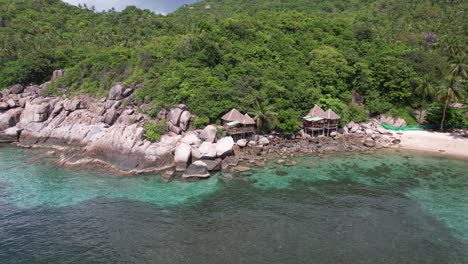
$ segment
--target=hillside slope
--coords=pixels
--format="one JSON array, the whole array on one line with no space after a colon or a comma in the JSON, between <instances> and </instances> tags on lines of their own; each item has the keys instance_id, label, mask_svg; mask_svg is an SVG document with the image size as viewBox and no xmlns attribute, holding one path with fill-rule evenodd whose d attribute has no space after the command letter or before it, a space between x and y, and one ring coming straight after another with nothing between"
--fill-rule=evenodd
<instances>
[{"instance_id":1,"label":"hillside slope","mask_svg":"<svg viewBox=\"0 0 468 264\"><path fill-rule=\"evenodd\" d=\"M412 109L418 107L422 101L415 91L427 81L436 87L444 84L453 58L466 52L466 18L467 4L463 1L414 1L392 0L343 1L279 0L270 1L224 0L204 1L183 7L166 17L132 7L120 12L96 13L90 10L74 7L57 0L0 0L0 87L4 88L17 83L40 83L49 77L53 69L66 68L66 76L50 86L47 93L75 95L86 93L102 97L115 82L122 82L128 86L145 84L135 95L135 101L151 103L156 108L185 102L199 118L195 123L200 126L218 120L223 113L233 106L244 112L270 113L271 124L284 132L294 132L300 124L300 118L315 103L336 109L344 121L366 119L367 115L391 111L412 120ZM365 98L365 107L352 103L354 91Z\"/></svg>"}]
</instances>

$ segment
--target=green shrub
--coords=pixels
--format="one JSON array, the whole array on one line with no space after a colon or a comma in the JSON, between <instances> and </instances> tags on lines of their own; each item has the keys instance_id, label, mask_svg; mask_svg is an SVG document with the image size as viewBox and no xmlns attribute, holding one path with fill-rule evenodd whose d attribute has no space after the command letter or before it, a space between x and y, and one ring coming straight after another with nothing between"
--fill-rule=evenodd
<instances>
[{"instance_id":1,"label":"green shrub","mask_svg":"<svg viewBox=\"0 0 468 264\"><path fill-rule=\"evenodd\" d=\"M156 142L160 141L161 137L161 135L168 131L168 128L166 124L162 122L156 122L154 123L149 123L144 125L145 132L144 136L148 141L152 142Z\"/></svg>"},{"instance_id":2,"label":"green shrub","mask_svg":"<svg viewBox=\"0 0 468 264\"><path fill-rule=\"evenodd\" d=\"M409 125L417 125L416 117L415 117L413 109L409 107L404 107L406 108L394 108L387 112L387 114L392 116L401 118L405 120L408 126Z\"/></svg>"},{"instance_id":3,"label":"green shrub","mask_svg":"<svg viewBox=\"0 0 468 264\"><path fill-rule=\"evenodd\" d=\"M277 127L283 134L288 135L289 135L296 132L300 130L302 124L301 121L300 116L298 116L296 112L295 112L290 109L285 109L287 110L283 110L279 111L278 116L278 122L279 120Z\"/></svg>"},{"instance_id":4,"label":"green shrub","mask_svg":"<svg viewBox=\"0 0 468 264\"><path fill-rule=\"evenodd\" d=\"M196 118L193 120L193 124L196 128L200 129L205 127L210 124L210 120L209 118L204 116L205 117L200 117Z\"/></svg>"},{"instance_id":5,"label":"green shrub","mask_svg":"<svg viewBox=\"0 0 468 264\"><path fill-rule=\"evenodd\" d=\"M348 105L349 120L356 122L364 122L368 120L369 113L366 111L364 107L354 103L350 103L352 104Z\"/></svg>"},{"instance_id":6,"label":"green shrub","mask_svg":"<svg viewBox=\"0 0 468 264\"><path fill-rule=\"evenodd\" d=\"M150 112L147 114L152 118L156 118L160 110L159 108L152 108Z\"/></svg>"},{"instance_id":7,"label":"green shrub","mask_svg":"<svg viewBox=\"0 0 468 264\"><path fill-rule=\"evenodd\" d=\"M448 106L446 110L446 114L444 122L444 128L454 128L461 127L467 123L467 121L465 117L462 109L452 107ZM426 120L431 124L433 124L439 127L441 122L445 105L442 103L433 103L430 107L427 112Z\"/></svg>"},{"instance_id":8,"label":"green shrub","mask_svg":"<svg viewBox=\"0 0 468 264\"><path fill-rule=\"evenodd\" d=\"M217 128L216 135L218 138L219 138L224 136L224 130L220 128Z\"/></svg>"}]
</instances>

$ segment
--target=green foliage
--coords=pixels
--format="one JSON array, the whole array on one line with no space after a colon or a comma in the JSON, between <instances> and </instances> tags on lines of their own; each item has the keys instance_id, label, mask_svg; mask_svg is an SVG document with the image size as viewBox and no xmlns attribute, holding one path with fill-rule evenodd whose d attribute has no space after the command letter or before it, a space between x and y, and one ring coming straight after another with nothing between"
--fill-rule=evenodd
<instances>
[{"instance_id":1,"label":"green foliage","mask_svg":"<svg viewBox=\"0 0 468 264\"><path fill-rule=\"evenodd\" d=\"M444 128L452 128L461 127L468 124L468 120L464 114L462 109L451 107L447 107L446 111L446 115L444 121ZM433 103L428 110L427 114L426 119L430 124L440 125L443 117L444 105L443 103Z\"/></svg>"},{"instance_id":2,"label":"green foliage","mask_svg":"<svg viewBox=\"0 0 468 264\"><path fill-rule=\"evenodd\" d=\"M273 109L272 105L270 105L268 101L261 100L257 99L255 102L254 109L251 113L252 114L257 126L257 129L261 132L268 132L275 128L277 126L278 122L278 115L277 113L273 111Z\"/></svg>"},{"instance_id":3,"label":"green foliage","mask_svg":"<svg viewBox=\"0 0 468 264\"><path fill-rule=\"evenodd\" d=\"M152 118L156 118L160 110L159 108L152 108L148 114L148 116Z\"/></svg>"},{"instance_id":4,"label":"green foliage","mask_svg":"<svg viewBox=\"0 0 468 264\"><path fill-rule=\"evenodd\" d=\"M162 122L157 122L153 123L149 123L144 125L145 132L144 135L145 139L151 142L156 142L160 141L161 137L161 135L167 132L168 130L167 124L166 124Z\"/></svg>"},{"instance_id":5,"label":"green foliage","mask_svg":"<svg viewBox=\"0 0 468 264\"><path fill-rule=\"evenodd\" d=\"M207 117L198 117L194 119L192 123L196 128L201 129L205 127L210 124L210 119Z\"/></svg>"},{"instance_id":6,"label":"green foliage","mask_svg":"<svg viewBox=\"0 0 468 264\"><path fill-rule=\"evenodd\" d=\"M404 107L406 108L394 108L387 112L387 114L395 117L399 117L405 120L408 126L409 125L417 125L416 117L415 116L414 111L413 109L409 107Z\"/></svg>"},{"instance_id":7,"label":"green foliage","mask_svg":"<svg viewBox=\"0 0 468 264\"><path fill-rule=\"evenodd\" d=\"M220 138L224 136L224 130L218 127L216 131L216 135L219 139Z\"/></svg>"},{"instance_id":8,"label":"green foliage","mask_svg":"<svg viewBox=\"0 0 468 264\"><path fill-rule=\"evenodd\" d=\"M279 111L278 116L278 123L277 127L281 132L282 133L286 135L290 135L298 131L300 128L302 124L300 121L301 119L299 115L295 112L290 109L285 109L287 110L283 110Z\"/></svg>"},{"instance_id":9,"label":"green foliage","mask_svg":"<svg viewBox=\"0 0 468 264\"><path fill-rule=\"evenodd\" d=\"M462 84L466 78L466 11L466 4L462 1L389 0L347 1L330 0L326 1L210 0L211 10L205 10L206 1L200 1L166 16L131 7L119 12L112 10L101 12L75 7L58 0L36 1L0 0L0 13L6 22L4 27L0 27L0 89L19 83L40 83L49 80L54 69L66 69L65 76L51 84L44 93L52 95L87 93L99 97L105 95L117 81L129 86L145 84L133 94L134 102L163 105L187 104L194 115L202 117L195 126L204 126L208 121L217 122L225 112L234 107L244 112L253 113L262 131L267 131L275 128L286 134L294 132L301 123L301 117L316 103L331 108L342 117L342 123L365 120L371 114L387 113L393 109L406 109L395 113L411 120L412 112L407 109L420 107L424 101L433 102L437 97L421 93L420 87L429 83L433 87L441 86L449 73ZM351 91L357 91L365 98L364 107L352 104ZM467 89L465 84L459 89Z\"/></svg>"}]
</instances>

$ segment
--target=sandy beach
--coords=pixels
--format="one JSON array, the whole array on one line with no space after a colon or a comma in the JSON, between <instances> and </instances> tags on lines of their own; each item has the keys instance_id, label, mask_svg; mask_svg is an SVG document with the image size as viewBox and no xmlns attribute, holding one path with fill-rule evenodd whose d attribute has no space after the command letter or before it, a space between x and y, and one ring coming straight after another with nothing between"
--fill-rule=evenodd
<instances>
[{"instance_id":1,"label":"sandy beach","mask_svg":"<svg viewBox=\"0 0 468 264\"><path fill-rule=\"evenodd\" d=\"M468 138L462 136L457 134L445 133L434 132L426 131L406 131L396 136L401 139L400 149L403 149L421 151L434 153L451 156L456 156L461 158L468 159Z\"/></svg>"}]
</instances>

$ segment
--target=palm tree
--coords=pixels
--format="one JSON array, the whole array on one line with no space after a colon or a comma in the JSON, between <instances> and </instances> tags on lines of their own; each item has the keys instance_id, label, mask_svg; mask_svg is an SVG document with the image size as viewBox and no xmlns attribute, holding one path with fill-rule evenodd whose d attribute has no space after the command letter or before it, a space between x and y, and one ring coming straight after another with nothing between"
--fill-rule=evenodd
<instances>
[{"instance_id":1,"label":"palm tree","mask_svg":"<svg viewBox=\"0 0 468 264\"><path fill-rule=\"evenodd\" d=\"M444 130L444 123L446 116L446 111L449 103L454 100L460 100L462 97L462 93L460 89L461 81L462 80L451 77L449 77L447 85L443 87L441 87L440 92L441 99L445 101L445 104L442 118L440 126L440 130Z\"/></svg>"},{"instance_id":2,"label":"palm tree","mask_svg":"<svg viewBox=\"0 0 468 264\"><path fill-rule=\"evenodd\" d=\"M274 128L277 124L277 113L273 111L273 107L272 106L268 104L268 101L264 101L262 100L256 99L254 105L254 110L250 113L254 116L253 118L255 121L257 125L257 129L261 132L265 132Z\"/></svg>"},{"instance_id":3,"label":"palm tree","mask_svg":"<svg viewBox=\"0 0 468 264\"><path fill-rule=\"evenodd\" d=\"M427 99L431 97L436 93L435 89L430 81L429 77L427 74L423 79L421 84L416 90L417 94L422 97L423 100L422 100L419 118L419 123L421 123L422 115L425 104Z\"/></svg>"},{"instance_id":4,"label":"palm tree","mask_svg":"<svg viewBox=\"0 0 468 264\"><path fill-rule=\"evenodd\" d=\"M450 66L451 68L451 75L455 78L463 80L467 78L468 77L467 72L468 67L466 63L466 58L464 53L461 53L453 57L453 60Z\"/></svg>"}]
</instances>

